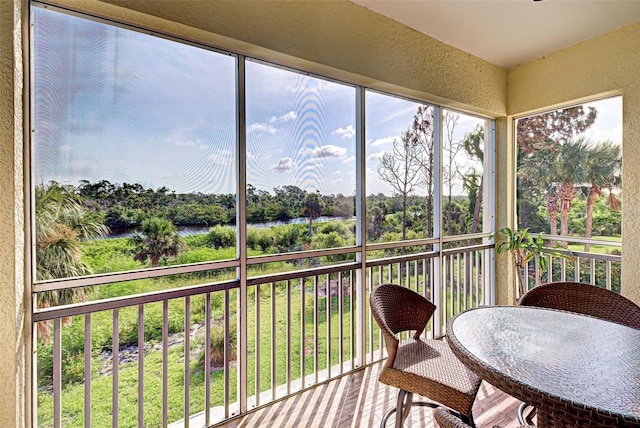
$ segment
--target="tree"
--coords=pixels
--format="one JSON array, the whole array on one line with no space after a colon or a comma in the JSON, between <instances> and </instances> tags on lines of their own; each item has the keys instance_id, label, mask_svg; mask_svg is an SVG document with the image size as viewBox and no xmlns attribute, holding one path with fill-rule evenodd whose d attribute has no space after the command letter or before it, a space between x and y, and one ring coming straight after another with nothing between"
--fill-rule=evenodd
<instances>
[{"instance_id":1,"label":"tree","mask_svg":"<svg viewBox=\"0 0 640 428\"><path fill-rule=\"evenodd\" d=\"M272 212L271 217L275 220L285 221L299 216L300 201L304 199L306 192L297 186L291 185L285 185L281 187L277 187L273 189L275 194L274 203L271 209Z\"/></svg>"},{"instance_id":2,"label":"tree","mask_svg":"<svg viewBox=\"0 0 640 428\"><path fill-rule=\"evenodd\" d=\"M477 231L478 219L475 215L479 215L479 199L481 204L482 197L478 194L482 184L482 175L477 173L474 168L470 168L462 177L462 187L467 192L469 204L468 205L468 214L472 219L472 223L470 229L470 233L474 233Z\"/></svg>"},{"instance_id":3,"label":"tree","mask_svg":"<svg viewBox=\"0 0 640 428\"><path fill-rule=\"evenodd\" d=\"M422 150L421 145L416 143L419 137L420 129L416 127L416 121L414 117L414 122L409 129L401 134L400 140L394 139L392 152L384 152L377 168L380 179L390 184L393 189L402 199L402 240L406 240L407 210L407 198L417 187L423 187L427 184L422 173L422 167L425 162L424 157L425 153Z\"/></svg>"},{"instance_id":4,"label":"tree","mask_svg":"<svg viewBox=\"0 0 640 428\"><path fill-rule=\"evenodd\" d=\"M573 107L543 113L519 119L516 124L517 142L519 149L519 164L518 177L520 181L518 187L520 206L520 218L533 217L533 213L521 211L526 207L535 208L542 203L546 205L549 216L550 235L557 235L557 214L560 202L558 198L560 189L549 182L547 173L553 159L548 156L549 152L556 153L557 146L582 133L593 124L597 116L596 108L578 105ZM538 160L540 168L536 171Z\"/></svg>"},{"instance_id":5,"label":"tree","mask_svg":"<svg viewBox=\"0 0 640 428\"><path fill-rule=\"evenodd\" d=\"M444 142L444 150L447 155L443 167L442 176L444 188L445 186L448 194L447 217L447 233L449 236L453 234L452 203L452 194L455 181L459 174L458 168L455 159L457 155L463 147L460 142L456 143L453 140L453 136L459 118L458 114L448 111L443 116L443 125L445 137Z\"/></svg>"},{"instance_id":6,"label":"tree","mask_svg":"<svg viewBox=\"0 0 640 428\"><path fill-rule=\"evenodd\" d=\"M77 195L73 186L64 186L52 180L48 186L42 185L35 186L35 231L36 253L36 280L44 280L82 276L92 274L91 268L81 260L82 253L80 240L96 238L107 234L108 230L99 217L86 208L81 197ZM86 288L70 288L61 290L38 293L37 300L38 307L47 307L68 304L86 300ZM50 334L50 323L38 323L39 336L45 340ZM64 318L65 325L70 322L70 318Z\"/></svg>"},{"instance_id":7,"label":"tree","mask_svg":"<svg viewBox=\"0 0 640 428\"><path fill-rule=\"evenodd\" d=\"M389 212L386 202L386 197L381 193L367 197L367 240L376 241L386 232L387 220L387 215Z\"/></svg>"},{"instance_id":8,"label":"tree","mask_svg":"<svg viewBox=\"0 0 640 428\"><path fill-rule=\"evenodd\" d=\"M175 233L175 226L168 220L156 217L152 217L143 221L141 227L141 233L136 233L129 241L135 246L134 253L134 259L145 263L148 258L152 267L157 267L161 258L166 257L177 257L184 248L184 244L180 236Z\"/></svg>"},{"instance_id":9,"label":"tree","mask_svg":"<svg viewBox=\"0 0 640 428\"><path fill-rule=\"evenodd\" d=\"M311 239L313 232L312 223L314 219L320 217L321 213L322 213L323 203L319 190L315 191L317 192L307 193L302 201L302 214L309 219L309 236Z\"/></svg>"},{"instance_id":10,"label":"tree","mask_svg":"<svg viewBox=\"0 0 640 428\"><path fill-rule=\"evenodd\" d=\"M36 247L36 276L38 280L42 280L80 276L90 274L92 270L80 260L82 253L79 240L96 238L108 234L108 229L97 215L88 210L83 204L83 200L75 192L73 186L63 186L52 180L47 187L40 185L35 187ZM70 299L58 299L57 304L72 303Z\"/></svg>"},{"instance_id":11,"label":"tree","mask_svg":"<svg viewBox=\"0 0 640 428\"><path fill-rule=\"evenodd\" d=\"M539 195L539 200L544 200L546 205L549 218L550 235L557 235L557 225L558 197L557 184L554 180L556 174L555 170L556 166L556 154L551 150L555 150L555 143L548 142L549 148L543 148L540 144L539 149L520 157L519 170L518 169L519 189L520 197L531 200L535 194ZM521 208L524 204L520 202Z\"/></svg>"},{"instance_id":12,"label":"tree","mask_svg":"<svg viewBox=\"0 0 640 428\"><path fill-rule=\"evenodd\" d=\"M435 142L433 129L434 119L434 108L426 106L419 106L412 125L411 144L419 147L421 151L421 171L424 179L426 190L426 230L429 237L433 236L433 200L435 177Z\"/></svg>"},{"instance_id":13,"label":"tree","mask_svg":"<svg viewBox=\"0 0 640 428\"><path fill-rule=\"evenodd\" d=\"M562 143L582 133L590 127L594 122L598 113L594 107L590 107L586 110L582 105L572 107L543 113L519 119L516 124L517 136L517 143L523 155L527 155L539 149L541 144L544 147L548 141L554 141L558 143Z\"/></svg>"},{"instance_id":14,"label":"tree","mask_svg":"<svg viewBox=\"0 0 640 428\"><path fill-rule=\"evenodd\" d=\"M596 144L589 149L585 168L586 170L585 175L588 186L586 208L586 220L585 237L589 239L592 235L593 223L593 211L596 200L600 197L604 195L604 190L608 190L608 205L611 210L615 211L619 209L619 201L612 191L613 187L619 185L621 178L621 166L622 160L620 146L612 143L610 140ZM585 244L585 251L589 251L590 247L589 244Z\"/></svg>"},{"instance_id":15,"label":"tree","mask_svg":"<svg viewBox=\"0 0 640 428\"><path fill-rule=\"evenodd\" d=\"M469 158L478 160L482 165L484 157L483 155L484 135L484 127L478 123L473 131L466 133L463 138L462 145ZM475 191L476 198L474 204L469 204L473 206L473 219L470 233L473 234L477 232L480 214L480 210L482 203L484 183L484 174L480 174L480 182ZM473 169L466 174L467 177L465 185L468 190L472 190L475 185L477 174ZM467 180L474 180L472 183ZM471 199L471 191L469 195Z\"/></svg>"},{"instance_id":16,"label":"tree","mask_svg":"<svg viewBox=\"0 0 640 428\"><path fill-rule=\"evenodd\" d=\"M560 202L559 208L561 213L561 236L569 236L568 219L568 213L572 206L572 202L577 193L576 184L584 182L586 175L586 159L588 147L584 138L570 139L565 143L560 145L560 149L557 153L556 162L556 177L554 181L558 183L558 199ZM566 246L566 242L562 245Z\"/></svg>"}]
</instances>

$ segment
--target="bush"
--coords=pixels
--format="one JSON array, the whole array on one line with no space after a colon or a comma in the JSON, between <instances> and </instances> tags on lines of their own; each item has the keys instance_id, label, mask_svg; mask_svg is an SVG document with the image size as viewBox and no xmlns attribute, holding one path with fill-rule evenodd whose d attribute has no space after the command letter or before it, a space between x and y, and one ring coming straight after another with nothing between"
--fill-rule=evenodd
<instances>
[{"instance_id":1,"label":"bush","mask_svg":"<svg viewBox=\"0 0 640 428\"><path fill-rule=\"evenodd\" d=\"M275 245L275 239L273 231L271 229L251 228L247 228L247 246L256 250L260 250L266 252Z\"/></svg>"},{"instance_id":2,"label":"bush","mask_svg":"<svg viewBox=\"0 0 640 428\"><path fill-rule=\"evenodd\" d=\"M232 228L219 225L212 227L206 236L206 244L211 247L216 248L224 248L235 247L236 231Z\"/></svg>"},{"instance_id":3,"label":"bush","mask_svg":"<svg viewBox=\"0 0 640 428\"><path fill-rule=\"evenodd\" d=\"M275 244L279 252L288 252L302 249L302 244L308 233L308 224L292 224L290 225L273 227L272 230L274 234Z\"/></svg>"},{"instance_id":4,"label":"bush","mask_svg":"<svg viewBox=\"0 0 640 428\"><path fill-rule=\"evenodd\" d=\"M210 354L209 352L210 363L212 367L224 365L224 353L225 339L224 322L221 322L212 326L211 333ZM237 349L237 332L235 316L229 321L229 357L231 361L235 360ZM203 349L198 358L198 365L204 367L206 355L206 349Z\"/></svg>"},{"instance_id":5,"label":"bush","mask_svg":"<svg viewBox=\"0 0 640 428\"><path fill-rule=\"evenodd\" d=\"M343 238L347 238L351 237L355 232L350 229L349 225L342 222L336 221L328 221L330 222L321 223L318 228L318 233L322 234L326 234L335 233Z\"/></svg>"}]
</instances>

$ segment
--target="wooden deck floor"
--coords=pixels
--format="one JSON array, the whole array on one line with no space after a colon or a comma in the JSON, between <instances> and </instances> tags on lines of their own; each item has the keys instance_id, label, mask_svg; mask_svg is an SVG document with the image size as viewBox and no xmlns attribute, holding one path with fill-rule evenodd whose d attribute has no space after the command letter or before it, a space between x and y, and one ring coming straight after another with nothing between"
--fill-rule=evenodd
<instances>
[{"instance_id":1,"label":"wooden deck floor","mask_svg":"<svg viewBox=\"0 0 640 428\"><path fill-rule=\"evenodd\" d=\"M381 362L356 373L317 387L304 393L217 426L226 428L249 427L280 427L287 428L310 427L379 427L382 416L387 409L395 406L397 390L385 386L377 381L378 373L383 364ZM518 426L516 415L517 408L520 402L488 384L483 382L475 402L473 410L476 424L479 428L491 428L497 425L503 428L513 428ZM430 428L435 427L432 417L432 409L427 407L414 407L411 412L411 418L406 420L405 427L419 427ZM395 419L392 415L387 425L392 427Z\"/></svg>"}]
</instances>

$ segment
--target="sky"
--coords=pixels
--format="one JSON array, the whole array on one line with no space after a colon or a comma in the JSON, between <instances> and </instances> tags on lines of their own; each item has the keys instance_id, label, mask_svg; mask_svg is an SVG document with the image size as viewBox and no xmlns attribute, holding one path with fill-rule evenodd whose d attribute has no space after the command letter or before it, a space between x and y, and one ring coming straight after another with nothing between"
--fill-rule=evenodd
<instances>
[{"instance_id":1,"label":"sky","mask_svg":"<svg viewBox=\"0 0 640 428\"><path fill-rule=\"evenodd\" d=\"M164 186L178 193L234 193L236 185L235 145L237 140L236 61L233 56L35 7L34 12L34 85L33 124L34 180L37 185L51 180L77 185L80 180L138 183L154 189ZM294 185L312 193L353 195L356 188L355 87L310 76L248 59L246 66L246 140L247 182L261 190L270 191L277 186ZM379 158L389 151L411 124L420 103L368 91L365 95L366 175L366 192L392 194L391 186L378 178ZM588 134L591 139L621 141L621 107L618 101L600 101L597 121ZM457 113L458 121L453 131L452 142L456 143L485 120ZM455 158L459 172L482 171L482 165L460 151ZM463 192L458 178L453 193Z\"/></svg>"}]
</instances>

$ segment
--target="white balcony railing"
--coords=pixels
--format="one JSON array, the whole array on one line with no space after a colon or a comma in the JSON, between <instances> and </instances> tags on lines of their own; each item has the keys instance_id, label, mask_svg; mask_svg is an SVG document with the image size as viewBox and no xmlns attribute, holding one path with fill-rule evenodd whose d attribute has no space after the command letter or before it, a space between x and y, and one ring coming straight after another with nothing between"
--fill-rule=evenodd
<instances>
[{"instance_id":1,"label":"white balcony railing","mask_svg":"<svg viewBox=\"0 0 640 428\"><path fill-rule=\"evenodd\" d=\"M238 279L220 281L143 294L34 310L34 331L39 323L54 323L50 343L35 346L34 384L38 385L34 413L38 426L202 426L215 424L343 375L385 357L383 338L369 311L368 294L371 287L384 282L393 282L412 288L436 303L438 308L426 336L437 337L443 334L447 320L460 311L493 301L493 244L472 243L468 236L446 240L440 252L425 244L426 251L403 255L386 256L361 263L351 262L251 277L246 279L243 293ZM575 266L580 266L578 279L586 280L583 266L591 265L590 283L602 269L608 288L616 289L610 275L619 267L619 257L574 252L576 261L553 261L550 277L575 274ZM254 265L273 262L272 258L251 261ZM84 345L73 352L71 344L80 340ZM108 334L108 349L96 343L104 343L103 334ZM85 338L71 337L80 331ZM230 269L226 261L220 269ZM314 252L312 259L323 252ZM385 244L383 249L394 249Z\"/></svg>"},{"instance_id":2,"label":"white balcony railing","mask_svg":"<svg viewBox=\"0 0 640 428\"><path fill-rule=\"evenodd\" d=\"M621 291L621 264L622 260L621 251L622 244L618 241L611 241L587 239L571 237L571 238L544 235L545 240L548 246L547 251L551 253L559 253L570 257L561 257L551 254L546 255L548 268L546 272L540 272L539 263L531 262L527 268L528 288L535 287L537 277L541 277L541 282L562 281L573 281L593 284L617 292ZM582 249L584 245L591 245L591 251L586 251ZM567 245L567 249L562 247L563 242ZM592 247L598 247L597 251Z\"/></svg>"}]
</instances>

